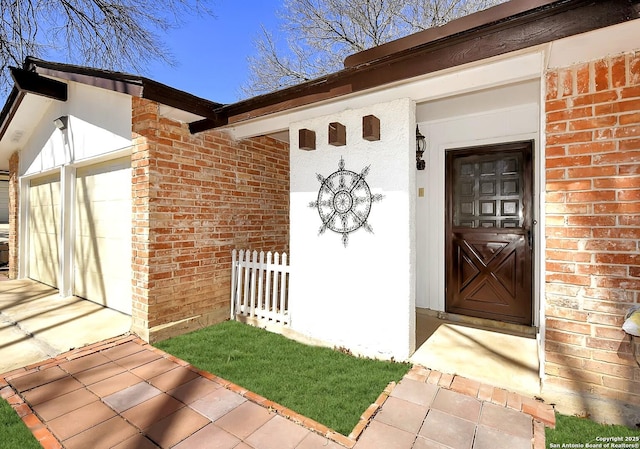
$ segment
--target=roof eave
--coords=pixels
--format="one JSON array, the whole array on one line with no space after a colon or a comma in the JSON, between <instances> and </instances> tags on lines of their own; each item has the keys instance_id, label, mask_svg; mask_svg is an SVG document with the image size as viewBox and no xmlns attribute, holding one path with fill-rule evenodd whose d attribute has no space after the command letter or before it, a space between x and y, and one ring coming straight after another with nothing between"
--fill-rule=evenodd
<instances>
[{"instance_id":1,"label":"roof eave","mask_svg":"<svg viewBox=\"0 0 640 449\"><path fill-rule=\"evenodd\" d=\"M8 129L11 122L24 98L26 94L24 91L20 91L15 87L13 87L6 101L0 114L0 140L3 139Z\"/></svg>"},{"instance_id":2,"label":"roof eave","mask_svg":"<svg viewBox=\"0 0 640 449\"><path fill-rule=\"evenodd\" d=\"M531 14L536 11L540 11L559 1L557 0L522 0L520 1L509 1L451 21L441 26L432 27L381 45L354 54L347 57L344 62L344 67L354 67L364 64L408 50L416 50L422 46L463 33L471 33L480 28L497 24L505 20L512 19L523 14Z\"/></svg>"},{"instance_id":3,"label":"roof eave","mask_svg":"<svg viewBox=\"0 0 640 449\"><path fill-rule=\"evenodd\" d=\"M210 101L144 77L123 73L72 65L56 63L29 58L29 61L37 72L49 76L77 82L159 102L165 105L188 111L201 116L216 119L216 114L212 111L223 106L223 104Z\"/></svg>"},{"instance_id":4,"label":"roof eave","mask_svg":"<svg viewBox=\"0 0 640 449\"><path fill-rule=\"evenodd\" d=\"M333 74L288 88L221 107L215 111L219 117L215 120L204 120L190 125L193 133L221 127L275 113L379 87L384 85L451 68L550 42L567 37L620 23L640 17L640 0L610 0L603 3L583 0L537 1L529 0L525 4L533 8L524 10L520 7L515 11L511 2L492 7L489 16L484 10L479 21L477 16L466 19L473 28L461 31L458 23L450 29L452 33L438 39L423 39L418 43L394 52L382 52L377 58L366 58L358 65L353 65Z\"/></svg>"},{"instance_id":5,"label":"roof eave","mask_svg":"<svg viewBox=\"0 0 640 449\"><path fill-rule=\"evenodd\" d=\"M2 139L25 94L34 94L62 101L66 100L66 81L72 81L133 96L147 99L214 121L220 119L215 110L225 105L210 101L146 78L129 74L41 60L29 56L25 61L23 69L11 69L14 80L14 87L6 102L0 115L0 139Z\"/></svg>"},{"instance_id":6,"label":"roof eave","mask_svg":"<svg viewBox=\"0 0 640 449\"><path fill-rule=\"evenodd\" d=\"M53 79L44 77L34 72L13 67L9 67L13 79L15 88L24 93L31 93L60 101L67 101L68 95L67 84Z\"/></svg>"}]
</instances>

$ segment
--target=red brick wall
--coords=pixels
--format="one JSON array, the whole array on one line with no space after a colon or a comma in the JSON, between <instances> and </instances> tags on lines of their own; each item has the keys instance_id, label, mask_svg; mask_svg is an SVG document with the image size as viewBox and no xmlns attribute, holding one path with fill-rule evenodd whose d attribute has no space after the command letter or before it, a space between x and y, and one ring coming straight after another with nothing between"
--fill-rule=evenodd
<instances>
[{"instance_id":1,"label":"red brick wall","mask_svg":"<svg viewBox=\"0 0 640 449\"><path fill-rule=\"evenodd\" d=\"M227 132L213 131L191 135L186 125L160 117L157 104L146 100L133 98L134 148L132 158L134 215L133 220L133 329L145 336L145 329L152 329L148 338L155 340L227 319L229 312L231 249L238 248L289 252L289 153L287 144L265 137L235 142ZM161 326L179 323L165 330Z\"/></svg>"},{"instance_id":2,"label":"red brick wall","mask_svg":"<svg viewBox=\"0 0 640 449\"><path fill-rule=\"evenodd\" d=\"M633 358L630 339L621 329L625 312L640 301L640 256L638 244L640 237L640 53L632 53L551 71L546 75L546 275L546 386L584 392L640 405L640 370Z\"/></svg>"},{"instance_id":3,"label":"red brick wall","mask_svg":"<svg viewBox=\"0 0 640 449\"><path fill-rule=\"evenodd\" d=\"M8 275L9 279L17 279L18 275L18 241L18 226L19 204L19 153L15 152L10 158L9 163L9 270Z\"/></svg>"}]
</instances>

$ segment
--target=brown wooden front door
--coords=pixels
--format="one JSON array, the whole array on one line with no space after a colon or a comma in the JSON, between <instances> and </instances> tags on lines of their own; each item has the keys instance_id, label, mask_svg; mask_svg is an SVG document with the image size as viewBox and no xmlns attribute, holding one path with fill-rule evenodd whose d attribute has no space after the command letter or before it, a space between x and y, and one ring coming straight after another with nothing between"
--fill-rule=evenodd
<instances>
[{"instance_id":1,"label":"brown wooden front door","mask_svg":"<svg viewBox=\"0 0 640 449\"><path fill-rule=\"evenodd\" d=\"M532 325L532 165L532 142L512 143L446 151L446 312L527 325Z\"/></svg>"}]
</instances>

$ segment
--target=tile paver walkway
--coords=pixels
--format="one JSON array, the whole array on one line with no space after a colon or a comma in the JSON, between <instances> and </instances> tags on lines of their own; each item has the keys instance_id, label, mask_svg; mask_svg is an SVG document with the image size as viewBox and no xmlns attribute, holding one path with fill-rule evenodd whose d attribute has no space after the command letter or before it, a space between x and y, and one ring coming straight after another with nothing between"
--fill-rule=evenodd
<instances>
[{"instance_id":1,"label":"tile paver walkway","mask_svg":"<svg viewBox=\"0 0 640 449\"><path fill-rule=\"evenodd\" d=\"M548 406L497 388L415 366L397 386L390 385L363 415L360 422L349 437L342 436L307 418L215 376L198 370L187 363L152 347L133 335L116 338L63 354L53 359L4 374L0 379L0 392L19 414L45 448L95 448L258 449L423 449L431 448L484 449L503 447L528 449L544 447L544 422L553 423L553 410Z\"/></svg>"}]
</instances>

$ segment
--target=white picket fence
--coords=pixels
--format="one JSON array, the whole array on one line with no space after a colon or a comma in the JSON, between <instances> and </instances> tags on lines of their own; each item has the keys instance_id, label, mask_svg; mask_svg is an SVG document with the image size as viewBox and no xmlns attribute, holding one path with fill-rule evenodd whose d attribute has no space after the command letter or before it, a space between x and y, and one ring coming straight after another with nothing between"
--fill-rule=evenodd
<instances>
[{"instance_id":1,"label":"white picket fence","mask_svg":"<svg viewBox=\"0 0 640 449\"><path fill-rule=\"evenodd\" d=\"M249 251L233 249L232 253L231 306L231 320L240 317L253 318L283 325L290 324L290 317L288 309L288 288L290 268L287 264L287 254L282 252L282 261L279 253Z\"/></svg>"}]
</instances>

